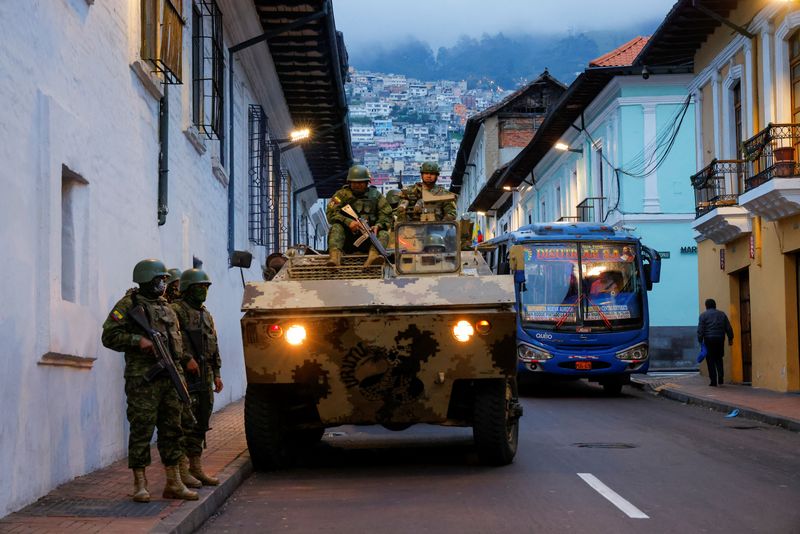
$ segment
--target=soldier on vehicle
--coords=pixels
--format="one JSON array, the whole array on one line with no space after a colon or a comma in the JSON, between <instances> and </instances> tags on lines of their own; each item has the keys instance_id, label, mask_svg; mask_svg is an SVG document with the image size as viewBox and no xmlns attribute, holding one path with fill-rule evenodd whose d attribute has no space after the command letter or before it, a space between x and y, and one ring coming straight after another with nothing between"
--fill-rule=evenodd
<instances>
[{"instance_id":1,"label":"soldier on vehicle","mask_svg":"<svg viewBox=\"0 0 800 534\"><path fill-rule=\"evenodd\" d=\"M443 187L435 185L441 170L436 162L425 162L420 166L421 181L409 187L402 189L400 201L396 211L398 221L402 222L422 220L423 212L432 215L431 220L440 221L455 221L457 212L456 204L454 200L430 203L426 206L423 200L423 189L433 195L450 195Z\"/></svg>"},{"instance_id":2,"label":"soldier on vehicle","mask_svg":"<svg viewBox=\"0 0 800 534\"><path fill-rule=\"evenodd\" d=\"M401 199L401 190L397 189L393 189L388 191L385 196L387 201L391 207L396 218L396 214L395 212L398 206Z\"/></svg>"},{"instance_id":3,"label":"soldier on vehicle","mask_svg":"<svg viewBox=\"0 0 800 534\"><path fill-rule=\"evenodd\" d=\"M130 426L128 450L128 466L133 470L134 480L133 501L138 502L150 502L145 469L151 463L150 444L154 429L158 428L158 451L165 468L167 481L163 492L163 498L198 500L198 494L188 489L181 481L178 464L182 454L181 447L182 432L180 420L183 409L174 385L165 372L148 381L145 376L157 362L153 342L146 337L145 331L128 316L129 309L142 305L153 329L162 335L177 368L185 354L176 315L163 296L169 274L161 260L147 259L137 263L133 271L133 280L140 288L128 291L124 297L116 303L103 325L102 342L105 347L125 353L125 389L127 400L127 416Z\"/></svg>"},{"instance_id":4,"label":"soldier on vehicle","mask_svg":"<svg viewBox=\"0 0 800 534\"><path fill-rule=\"evenodd\" d=\"M336 266L341 264L342 253L368 252L368 257L363 266L380 265L385 260L376 249L367 240L357 247L354 242L361 236L358 223L341 210L349 204L359 217L365 220L385 248L388 243L388 231L393 225L391 207L377 188L369 185L371 177L368 169L361 165L353 165L347 175L347 184L336 192L329 202L326 213L330 228L328 236L330 258L327 265Z\"/></svg>"},{"instance_id":5,"label":"soldier on vehicle","mask_svg":"<svg viewBox=\"0 0 800 534\"><path fill-rule=\"evenodd\" d=\"M180 269L174 268L168 269L169 277L167 281L167 288L165 293L165 297L169 303L173 303L180 298L180 293L179 288L180 278L182 273Z\"/></svg>"},{"instance_id":6,"label":"soldier on vehicle","mask_svg":"<svg viewBox=\"0 0 800 534\"><path fill-rule=\"evenodd\" d=\"M197 422L193 422L185 407L181 423L184 431L183 448L185 454L181 459L180 467L181 477L187 486L196 487L203 485L219 485L219 480L204 473L201 457L209 422L213 409L213 393L219 393L224 387L220 376L221 360L218 348L217 334L212 316L204 305L211 281L207 274L199 269L190 269L183 272L180 279L180 288L181 298L171 305L179 320L184 351L186 355L184 369L191 398L191 409Z\"/></svg>"}]
</instances>

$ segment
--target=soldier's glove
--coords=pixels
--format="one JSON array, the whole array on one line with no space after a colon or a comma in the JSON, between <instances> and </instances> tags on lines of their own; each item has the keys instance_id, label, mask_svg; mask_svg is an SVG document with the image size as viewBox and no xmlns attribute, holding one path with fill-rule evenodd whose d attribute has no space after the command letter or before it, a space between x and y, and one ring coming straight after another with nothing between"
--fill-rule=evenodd
<instances>
[{"instance_id":1,"label":"soldier's glove","mask_svg":"<svg viewBox=\"0 0 800 534\"><path fill-rule=\"evenodd\" d=\"M412 211L416 214L420 214L423 212L424 208L424 203L421 199L416 202Z\"/></svg>"}]
</instances>

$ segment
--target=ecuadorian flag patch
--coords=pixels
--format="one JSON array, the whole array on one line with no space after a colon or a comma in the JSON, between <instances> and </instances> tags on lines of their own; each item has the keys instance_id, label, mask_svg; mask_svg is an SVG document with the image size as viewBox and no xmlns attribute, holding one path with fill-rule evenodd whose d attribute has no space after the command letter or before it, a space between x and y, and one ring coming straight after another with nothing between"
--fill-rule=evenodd
<instances>
[{"instance_id":1,"label":"ecuadorian flag patch","mask_svg":"<svg viewBox=\"0 0 800 534\"><path fill-rule=\"evenodd\" d=\"M116 309L115 309L110 313L110 318L117 322L123 319L123 317L124 317L122 313Z\"/></svg>"}]
</instances>

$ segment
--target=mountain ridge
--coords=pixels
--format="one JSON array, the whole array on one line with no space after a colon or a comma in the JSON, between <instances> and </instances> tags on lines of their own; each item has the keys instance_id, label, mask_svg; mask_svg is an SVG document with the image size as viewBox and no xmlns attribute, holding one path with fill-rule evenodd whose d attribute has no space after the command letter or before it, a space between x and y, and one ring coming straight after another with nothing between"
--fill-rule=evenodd
<instances>
[{"instance_id":1,"label":"mountain ridge","mask_svg":"<svg viewBox=\"0 0 800 534\"><path fill-rule=\"evenodd\" d=\"M524 34L508 35L501 32L492 35L484 34L479 38L463 36L452 46L439 48L435 53L428 43L413 37L390 47L375 45L350 52L350 64L359 70L399 74L422 80L467 80L471 87L494 83L508 90L536 77L547 68L552 75L567 85L588 66L589 61L608 52L639 35L650 35L657 25L656 21L622 29L573 32L551 35Z\"/></svg>"}]
</instances>

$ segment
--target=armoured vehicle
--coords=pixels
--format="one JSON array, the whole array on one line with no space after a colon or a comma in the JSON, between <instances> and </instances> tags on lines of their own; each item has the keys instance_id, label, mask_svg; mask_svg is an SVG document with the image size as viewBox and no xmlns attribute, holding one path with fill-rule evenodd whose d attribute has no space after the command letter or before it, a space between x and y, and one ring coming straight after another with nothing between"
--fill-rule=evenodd
<instances>
[{"instance_id":1,"label":"armoured vehicle","mask_svg":"<svg viewBox=\"0 0 800 534\"><path fill-rule=\"evenodd\" d=\"M300 252L291 255L272 281L246 284L243 302L242 332L248 386L245 401L245 431L252 461L256 469L275 469L287 463L297 449L320 441L326 428L347 424L379 424L391 430L403 430L416 423L472 427L478 458L488 465L510 464L517 450L518 418L523 414L517 398L514 293L512 277L493 275L480 253L461 250L459 228L457 222L419 222L396 225L393 264L363 267L364 256L344 256L341 266L326 266L328 256Z\"/></svg>"}]
</instances>

